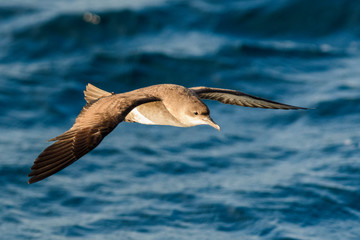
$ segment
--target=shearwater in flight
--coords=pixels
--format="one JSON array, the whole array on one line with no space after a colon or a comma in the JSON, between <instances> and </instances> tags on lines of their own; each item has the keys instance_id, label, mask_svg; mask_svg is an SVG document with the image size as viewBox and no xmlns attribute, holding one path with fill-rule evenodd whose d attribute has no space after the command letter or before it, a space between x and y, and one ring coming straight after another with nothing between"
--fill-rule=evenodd
<instances>
[{"instance_id":1,"label":"shearwater in flight","mask_svg":"<svg viewBox=\"0 0 360 240\"><path fill-rule=\"evenodd\" d=\"M207 124L220 131L220 127L211 119L208 107L203 103L201 99L215 100L222 103L246 107L280 109L307 109L300 107L292 106L246 94L239 91L224 89L205 87L199 87L187 88L179 85L169 84L160 84L147 87L124 93L116 94L102 90L90 84L88 84L84 93L87 103L82 110L76 119L74 125L66 132L50 140L55 142L44 150L35 160L30 173L28 183L34 183L50 176L65 168L95 148L103 139L107 135L122 121L156 125L168 125L180 127L188 127Z\"/></svg>"}]
</instances>

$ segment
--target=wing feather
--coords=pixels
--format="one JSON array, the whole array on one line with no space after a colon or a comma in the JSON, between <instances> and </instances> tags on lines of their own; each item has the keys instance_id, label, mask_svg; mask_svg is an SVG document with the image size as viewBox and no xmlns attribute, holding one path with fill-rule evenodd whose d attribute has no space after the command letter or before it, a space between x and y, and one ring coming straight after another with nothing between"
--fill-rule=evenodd
<instances>
[{"instance_id":1,"label":"wing feather","mask_svg":"<svg viewBox=\"0 0 360 240\"><path fill-rule=\"evenodd\" d=\"M281 103L262 98L244 93L239 91L233 90L216 88L202 87L194 87L189 89L193 90L200 98L204 99L213 100L226 104L236 105L246 107L260 108L283 109L287 110L290 109L306 109L308 108L299 107Z\"/></svg>"},{"instance_id":2,"label":"wing feather","mask_svg":"<svg viewBox=\"0 0 360 240\"><path fill-rule=\"evenodd\" d=\"M100 98L91 104L87 104L80 113L71 129L49 141L56 141L44 150L36 159L31 169L32 170L28 176L31 177L28 182L33 183L48 177L58 172L76 161L99 145L103 138L111 132L119 123L123 121L125 117L132 109L141 104L159 100L158 98L139 95L133 95L129 96L125 94L119 94Z\"/></svg>"}]
</instances>

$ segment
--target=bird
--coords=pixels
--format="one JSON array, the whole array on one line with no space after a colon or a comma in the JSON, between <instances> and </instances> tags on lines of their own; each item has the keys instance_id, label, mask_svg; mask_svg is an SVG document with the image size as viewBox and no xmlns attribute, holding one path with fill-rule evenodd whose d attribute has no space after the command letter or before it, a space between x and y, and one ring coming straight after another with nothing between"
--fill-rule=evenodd
<instances>
[{"instance_id":1,"label":"bird","mask_svg":"<svg viewBox=\"0 0 360 240\"><path fill-rule=\"evenodd\" d=\"M31 184L44 179L60 171L76 161L99 145L108 134L115 129L118 124L124 121L150 125L167 125L179 127L190 127L198 125L208 125L220 131L220 126L211 118L209 109L202 99L219 101L221 103L246 107L294 110L307 108L294 106L269 100L234 90L208 87L195 87L187 88L183 86L172 84L162 84L154 85L138 89L128 92L117 94L103 90L89 83L84 91L86 103L70 129L62 134L47 141L54 141L54 143L43 150L33 163L29 177L28 183Z\"/></svg>"}]
</instances>

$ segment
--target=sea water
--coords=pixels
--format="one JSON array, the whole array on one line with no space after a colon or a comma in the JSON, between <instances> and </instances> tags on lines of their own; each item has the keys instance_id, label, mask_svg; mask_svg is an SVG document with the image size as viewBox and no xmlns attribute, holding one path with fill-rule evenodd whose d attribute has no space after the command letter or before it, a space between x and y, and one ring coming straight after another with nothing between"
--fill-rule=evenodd
<instances>
[{"instance_id":1,"label":"sea water","mask_svg":"<svg viewBox=\"0 0 360 240\"><path fill-rule=\"evenodd\" d=\"M355 0L329 1L291 0L215 1L211 0L173 1L56 0L12 1L1 0L0 5L0 203L0 239L107 239L197 239L360 239L360 40L360 2ZM27 175L34 160L49 143L45 142L69 129L85 103L82 92L88 82L108 91L119 93L159 83L172 83L188 87L203 86L234 89L265 98L312 109L305 111L292 111L244 108L207 101L212 117L221 127L221 133L208 126L182 128L122 123L93 151L72 165L43 181L29 185Z\"/></svg>"}]
</instances>

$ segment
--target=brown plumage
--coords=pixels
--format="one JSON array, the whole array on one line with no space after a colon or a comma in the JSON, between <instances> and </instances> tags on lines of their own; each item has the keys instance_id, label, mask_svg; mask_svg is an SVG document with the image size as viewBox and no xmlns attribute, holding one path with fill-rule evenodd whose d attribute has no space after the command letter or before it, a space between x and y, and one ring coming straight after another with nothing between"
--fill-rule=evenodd
<instances>
[{"instance_id":1,"label":"brown plumage","mask_svg":"<svg viewBox=\"0 0 360 240\"><path fill-rule=\"evenodd\" d=\"M307 108L297 107L293 106L273 101L258 97L246 94L242 92L234 90L222 89L218 88L200 87L194 87L189 89L193 90L201 99L215 100L225 104L238 105L238 106L258 108L282 109L286 110L293 109L305 109Z\"/></svg>"},{"instance_id":2,"label":"brown plumage","mask_svg":"<svg viewBox=\"0 0 360 240\"><path fill-rule=\"evenodd\" d=\"M186 88L178 85L168 84L164 84L156 85L120 94L109 93L89 84L84 92L87 103L78 116L73 126L66 132L50 140L55 142L44 150L37 158L31 168L29 183L34 183L54 174L68 166L95 148L102 140L109 133L122 121L135 122L145 124L168 125L182 127L189 127L202 124L207 124L219 130L221 129L210 117L210 111L200 98L214 100L218 101L222 103L248 107L254 107L280 109L306 109L276 102L253 96L238 91L232 90L203 87Z\"/></svg>"}]
</instances>

